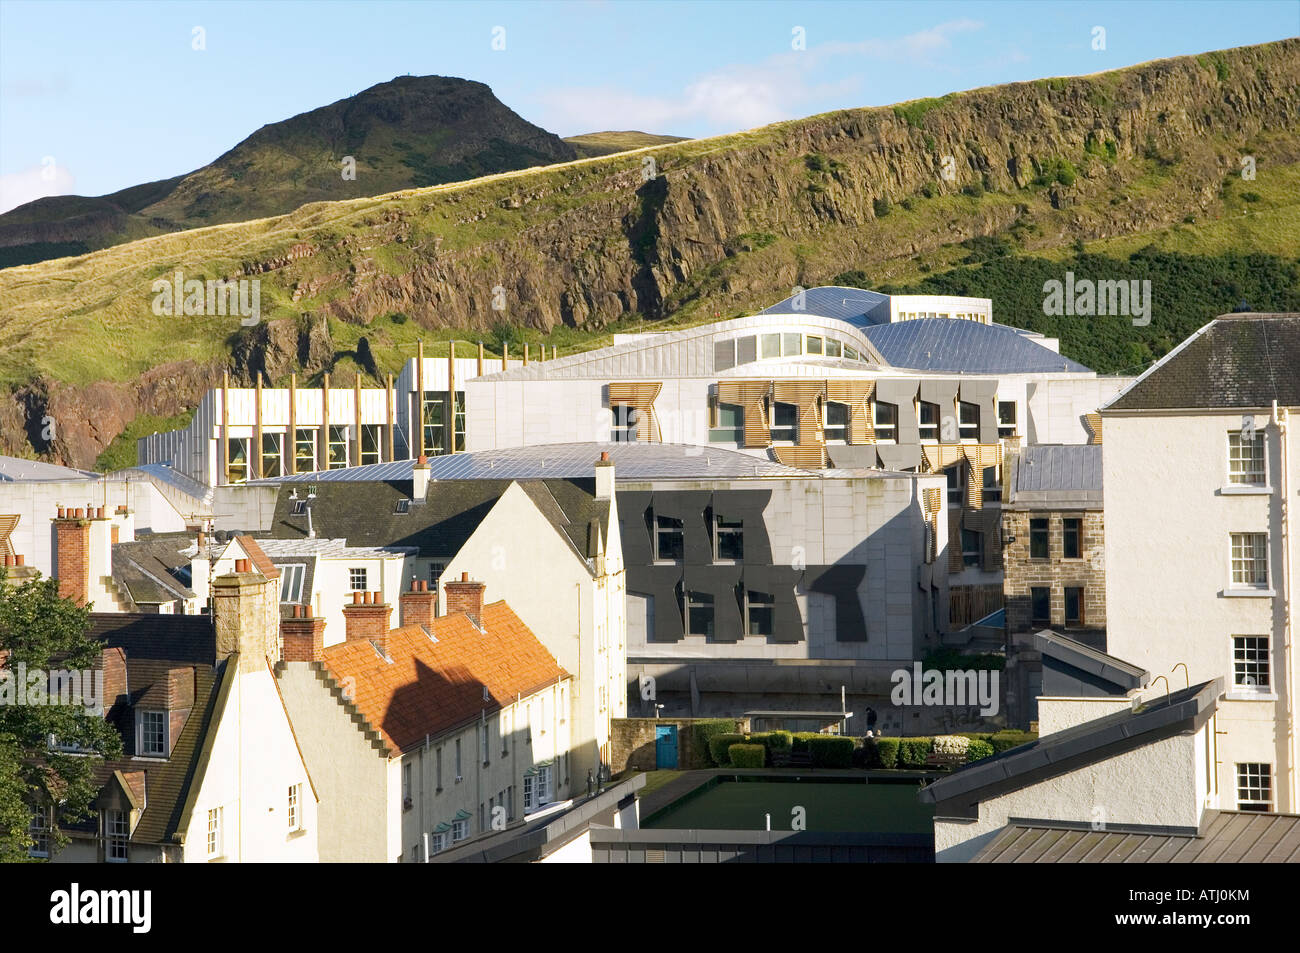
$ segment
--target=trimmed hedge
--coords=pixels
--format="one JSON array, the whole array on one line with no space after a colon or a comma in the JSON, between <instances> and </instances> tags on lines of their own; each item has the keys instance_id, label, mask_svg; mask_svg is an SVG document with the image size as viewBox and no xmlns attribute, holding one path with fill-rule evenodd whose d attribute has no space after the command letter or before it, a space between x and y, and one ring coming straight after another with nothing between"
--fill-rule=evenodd
<instances>
[{"instance_id":1,"label":"trimmed hedge","mask_svg":"<svg viewBox=\"0 0 1300 953\"><path fill-rule=\"evenodd\" d=\"M726 750L732 767L740 768L762 768L765 764L767 749L765 745L759 744L735 743Z\"/></svg>"},{"instance_id":2,"label":"trimmed hedge","mask_svg":"<svg viewBox=\"0 0 1300 953\"><path fill-rule=\"evenodd\" d=\"M850 737L829 735L817 735L807 741L813 767L832 768L848 768L852 766L853 754L855 746L854 739Z\"/></svg>"},{"instance_id":3,"label":"trimmed hedge","mask_svg":"<svg viewBox=\"0 0 1300 953\"><path fill-rule=\"evenodd\" d=\"M901 740L897 738L879 737L874 739L875 743L875 756L873 766L889 769L897 767L899 758Z\"/></svg>"},{"instance_id":4,"label":"trimmed hedge","mask_svg":"<svg viewBox=\"0 0 1300 953\"><path fill-rule=\"evenodd\" d=\"M719 734L730 733L735 733L736 727L735 721L731 719L712 719L696 722L691 725L692 738L695 750L700 753L701 757L712 754L710 746L711 740Z\"/></svg>"},{"instance_id":5,"label":"trimmed hedge","mask_svg":"<svg viewBox=\"0 0 1300 953\"><path fill-rule=\"evenodd\" d=\"M967 763L973 762L992 756L995 752L992 744L988 741L980 739L971 739L966 752L966 759Z\"/></svg>"},{"instance_id":6,"label":"trimmed hedge","mask_svg":"<svg viewBox=\"0 0 1300 953\"><path fill-rule=\"evenodd\" d=\"M728 749L733 745L744 743L746 739L744 735L733 732L718 734L711 738L709 742L709 752L715 764L720 767L726 767L729 763Z\"/></svg>"},{"instance_id":7,"label":"trimmed hedge","mask_svg":"<svg viewBox=\"0 0 1300 953\"><path fill-rule=\"evenodd\" d=\"M1037 740L1037 733L1012 730L1003 730L992 735L988 739L996 753L1000 753L1014 747Z\"/></svg>"},{"instance_id":8,"label":"trimmed hedge","mask_svg":"<svg viewBox=\"0 0 1300 953\"><path fill-rule=\"evenodd\" d=\"M899 766L906 768L922 768L926 766L925 762L932 749L933 739L925 736L925 738L905 738L900 740L899 747Z\"/></svg>"}]
</instances>

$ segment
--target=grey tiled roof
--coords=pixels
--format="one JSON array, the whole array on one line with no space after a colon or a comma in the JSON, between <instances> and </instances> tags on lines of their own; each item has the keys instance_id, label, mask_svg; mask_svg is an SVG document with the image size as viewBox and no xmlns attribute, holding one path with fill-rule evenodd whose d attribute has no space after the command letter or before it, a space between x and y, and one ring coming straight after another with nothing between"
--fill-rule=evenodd
<instances>
[{"instance_id":1,"label":"grey tiled roof","mask_svg":"<svg viewBox=\"0 0 1300 953\"><path fill-rule=\"evenodd\" d=\"M1063 661L1070 665L1129 690L1143 686L1149 681L1150 673L1140 667L1073 639L1050 630L1043 630L1034 634L1033 644L1041 654Z\"/></svg>"},{"instance_id":2,"label":"grey tiled roof","mask_svg":"<svg viewBox=\"0 0 1300 953\"><path fill-rule=\"evenodd\" d=\"M187 534L162 534L117 544L112 548L111 569L114 580L128 592L133 602L140 605L153 605L193 597L194 593L187 583L190 570L190 561L194 548L194 538Z\"/></svg>"},{"instance_id":3,"label":"grey tiled roof","mask_svg":"<svg viewBox=\"0 0 1300 953\"><path fill-rule=\"evenodd\" d=\"M612 443L585 442L478 451L433 457L429 459L430 481L473 479L564 479L591 478L601 452L609 452L619 480L810 476L809 472L734 450L697 445L658 443ZM260 480L251 483L411 482L414 460L399 461Z\"/></svg>"},{"instance_id":4,"label":"grey tiled roof","mask_svg":"<svg viewBox=\"0 0 1300 953\"><path fill-rule=\"evenodd\" d=\"M1016 458L1011 481L1011 503L1043 503L1048 504L1069 502L1102 505L1102 445L1032 445L1022 449Z\"/></svg>"},{"instance_id":5,"label":"grey tiled roof","mask_svg":"<svg viewBox=\"0 0 1300 953\"><path fill-rule=\"evenodd\" d=\"M1132 410L1268 408L1275 399L1283 407L1300 407L1300 313L1281 314L1245 313L1220 316L1187 339L1102 408L1103 412Z\"/></svg>"},{"instance_id":6,"label":"grey tiled roof","mask_svg":"<svg viewBox=\"0 0 1300 953\"><path fill-rule=\"evenodd\" d=\"M923 318L866 327L864 333L891 366L921 370L979 374L1046 373L1054 372L1089 373L1089 368L1049 349L1022 332L1006 326L959 319Z\"/></svg>"},{"instance_id":7,"label":"grey tiled roof","mask_svg":"<svg viewBox=\"0 0 1300 953\"><path fill-rule=\"evenodd\" d=\"M100 478L99 474L32 460L0 455L0 482L37 481L64 481L77 480L94 481Z\"/></svg>"},{"instance_id":8,"label":"grey tiled roof","mask_svg":"<svg viewBox=\"0 0 1300 953\"><path fill-rule=\"evenodd\" d=\"M803 291L801 300L795 300L800 296L792 296L759 312L761 314L809 314L841 320L857 328L864 328L882 319L872 317L868 312L888 303L889 296L881 293L857 288L834 286L822 286ZM888 322L889 315L887 306L883 311L883 321Z\"/></svg>"},{"instance_id":9,"label":"grey tiled roof","mask_svg":"<svg viewBox=\"0 0 1300 953\"><path fill-rule=\"evenodd\" d=\"M1094 830L1092 823L1066 824L1048 820L1016 820L1008 825L971 860L977 863L1300 863L1300 815L1255 812L1207 811L1200 832L1182 831L1150 827L1108 825L1106 830Z\"/></svg>"}]
</instances>

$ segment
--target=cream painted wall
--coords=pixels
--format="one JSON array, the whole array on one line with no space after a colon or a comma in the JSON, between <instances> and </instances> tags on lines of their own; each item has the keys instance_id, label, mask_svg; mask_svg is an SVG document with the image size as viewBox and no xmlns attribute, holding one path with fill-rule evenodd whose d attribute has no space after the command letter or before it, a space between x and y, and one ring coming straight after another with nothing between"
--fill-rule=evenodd
<instances>
[{"instance_id":1,"label":"cream painted wall","mask_svg":"<svg viewBox=\"0 0 1300 953\"><path fill-rule=\"evenodd\" d=\"M376 749L352 721L349 712L317 676L316 672L308 662L286 662L278 666L278 682L305 760L320 799L316 833L320 862L381 862L392 860L400 850L400 830L392 824L391 769L389 760Z\"/></svg>"},{"instance_id":2,"label":"cream painted wall","mask_svg":"<svg viewBox=\"0 0 1300 953\"><path fill-rule=\"evenodd\" d=\"M185 862L207 862L207 832L209 809L221 808L223 851L218 860L225 862L316 862L318 858L317 801L296 744L270 668L245 673L235 672L226 707L221 714L208 763L185 835L184 854ZM288 830L288 791L293 784L301 785L302 827L296 831Z\"/></svg>"},{"instance_id":3,"label":"cream painted wall","mask_svg":"<svg viewBox=\"0 0 1300 953\"><path fill-rule=\"evenodd\" d=\"M1233 679L1232 636L1261 635L1270 637L1273 693L1223 702L1220 712L1218 787L1225 809L1236 805L1236 763L1264 762L1274 766L1274 809L1293 812L1299 806L1287 793L1286 687L1282 595L1294 592L1300 569L1300 547L1291 533L1291 580L1281 580L1282 540L1279 498L1279 432L1264 413L1255 422L1266 438L1269 486L1266 493L1241 495L1222 492L1229 485L1227 433L1241 428L1241 414L1106 416L1103 459L1107 529L1106 566L1109 653L1168 677L1175 686L1223 676L1230 687ZM1236 531L1269 533L1271 595L1230 596L1230 534ZM1291 433L1290 507L1295 514L1300 483L1300 449ZM1189 671L1172 671L1181 661Z\"/></svg>"},{"instance_id":4,"label":"cream painted wall","mask_svg":"<svg viewBox=\"0 0 1300 953\"><path fill-rule=\"evenodd\" d=\"M1214 729L1215 718L1211 717L1195 735L1177 735L980 803L977 821L934 818L936 862L966 862L999 833L1011 817L1107 824L1141 824L1198 827L1204 800L1197 776L1208 770L1204 762L1198 762L1198 751L1204 758L1205 740Z\"/></svg>"},{"instance_id":5,"label":"cream painted wall","mask_svg":"<svg viewBox=\"0 0 1300 953\"><path fill-rule=\"evenodd\" d=\"M1055 697L1039 696L1038 701L1038 732L1040 737L1121 711L1132 707L1132 699L1128 697Z\"/></svg>"}]
</instances>

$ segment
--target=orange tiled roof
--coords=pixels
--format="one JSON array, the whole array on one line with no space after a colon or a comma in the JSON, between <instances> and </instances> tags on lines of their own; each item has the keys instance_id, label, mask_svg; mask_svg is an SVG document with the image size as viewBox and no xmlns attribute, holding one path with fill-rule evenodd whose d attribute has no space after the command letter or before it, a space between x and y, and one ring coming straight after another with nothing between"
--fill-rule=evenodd
<instances>
[{"instance_id":1,"label":"orange tiled roof","mask_svg":"<svg viewBox=\"0 0 1300 953\"><path fill-rule=\"evenodd\" d=\"M493 712L568 675L526 625L503 600L483 607L483 633L462 613L435 619L430 629L438 642L434 642L418 624L391 630L387 636L389 662L380 657L368 639L342 643L324 649L324 665L337 680L352 679L353 702L394 751L404 751L423 743L427 735L436 736L478 717L481 711ZM485 686L490 700L483 699Z\"/></svg>"},{"instance_id":2,"label":"orange tiled roof","mask_svg":"<svg viewBox=\"0 0 1300 953\"><path fill-rule=\"evenodd\" d=\"M280 578L280 572L257 543L253 537L245 535L236 536L236 540L246 553L258 572L270 581Z\"/></svg>"}]
</instances>

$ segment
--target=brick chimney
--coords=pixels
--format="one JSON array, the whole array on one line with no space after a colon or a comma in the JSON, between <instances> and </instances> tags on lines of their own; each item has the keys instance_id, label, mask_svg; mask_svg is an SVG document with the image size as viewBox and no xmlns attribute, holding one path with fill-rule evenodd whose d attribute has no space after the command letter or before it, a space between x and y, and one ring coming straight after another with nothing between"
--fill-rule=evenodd
<instances>
[{"instance_id":1,"label":"brick chimney","mask_svg":"<svg viewBox=\"0 0 1300 953\"><path fill-rule=\"evenodd\" d=\"M470 580L467 572L463 572L460 581L451 581L444 583L446 597L447 615L465 612L477 625L481 619L484 600L485 583Z\"/></svg>"},{"instance_id":2,"label":"brick chimney","mask_svg":"<svg viewBox=\"0 0 1300 953\"><path fill-rule=\"evenodd\" d=\"M351 642L363 639L373 640L386 655L392 606L381 601L381 592L353 592L353 602L343 606L346 641Z\"/></svg>"},{"instance_id":3,"label":"brick chimney","mask_svg":"<svg viewBox=\"0 0 1300 953\"><path fill-rule=\"evenodd\" d=\"M595 497L599 500L608 500L613 498L614 490L615 468L608 451L602 451L599 460L595 465Z\"/></svg>"},{"instance_id":4,"label":"brick chimney","mask_svg":"<svg viewBox=\"0 0 1300 953\"><path fill-rule=\"evenodd\" d=\"M264 671L269 660L272 664L280 660L278 584L253 569L249 559L236 559L234 572L217 577L211 584L217 660L225 659L238 651L240 672L245 673Z\"/></svg>"},{"instance_id":5,"label":"brick chimney","mask_svg":"<svg viewBox=\"0 0 1300 953\"><path fill-rule=\"evenodd\" d=\"M429 589L426 581L412 580L412 590L401 593L399 600L401 626L417 624L430 628L436 615L437 592Z\"/></svg>"},{"instance_id":6,"label":"brick chimney","mask_svg":"<svg viewBox=\"0 0 1300 953\"><path fill-rule=\"evenodd\" d=\"M285 661L320 661L323 656L323 638L326 622L325 618L312 616L312 606L294 604L292 618L281 619L280 627L283 646L282 657Z\"/></svg>"},{"instance_id":7,"label":"brick chimney","mask_svg":"<svg viewBox=\"0 0 1300 953\"><path fill-rule=\"evenodd\" d=\"M91 525L83 509L76 509L59 507L53 520L55 532L55 572L58 582L58 593L61 598L68 598L83 606L88 600L90 572Z\"/></svg>"}]
</instances>

